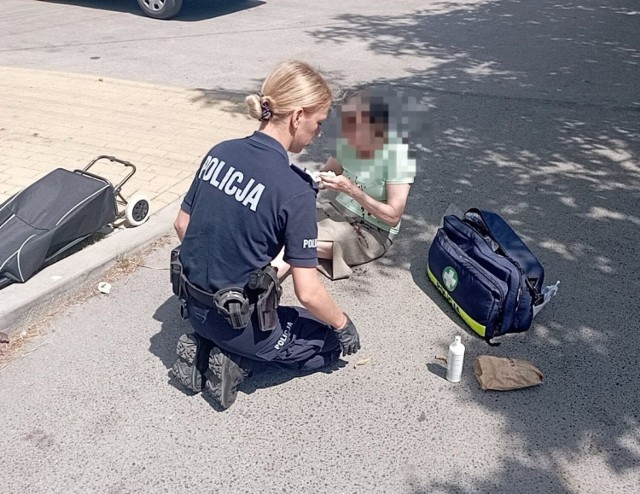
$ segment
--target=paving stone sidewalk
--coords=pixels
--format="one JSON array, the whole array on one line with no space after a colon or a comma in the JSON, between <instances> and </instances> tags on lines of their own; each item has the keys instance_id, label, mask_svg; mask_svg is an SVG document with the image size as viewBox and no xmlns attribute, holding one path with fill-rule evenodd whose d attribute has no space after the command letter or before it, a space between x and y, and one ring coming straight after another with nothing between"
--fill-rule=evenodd
<instances>
[{"instance_id":1,"label":"paving stone sidewalk","mask_svg":"<svg viewBox=\"0 0 640 494\"><path fill-rule=\"evenodd\" d=\"M122 190L125 198L139 191L150 198L153 212L176 200L187 191L199 162L211 146L218 141L247 134L256 129L256 122L248 118L242 96L205 89L182 89L92 76L17 68L0 67L0 204L17 192L55 168L80 169L98 155L112 155L136 164L137 172ZM105 162L94 171L117 183L123 175L124 169Z\"/></svg>"},{"instance_id":2,"label":"paving stone sidewalk","mask_svg":"<svg viewBox=\"0 0 640 494\"><path fill-rule=\"evenodd\" d=\"M150 198L152 215L177 200L187 191L200 161L213 144L225 139L248 134L256 128L256 122L247 118L243 95L205 89L183 89L91 76L26 69L0 67L0 204L53 169L60 167L71 170L83 167L98 155L109 155L132 162L137 168L135 175L123 186L122 193L125 198L141 192ZM0 330L9 330L35 307L76 285L93 273L107 267L117 256L138 249L170 228L175 212L168 210L153 217L146 225L106 239L95 245L77 261L56 263L56 277L51 277L45 269L32 278L28 284L15 284L4 289L0 314ZM128 172L124 167L102 160L91 170L117 184Z\"/></svg>"}]
</instances>

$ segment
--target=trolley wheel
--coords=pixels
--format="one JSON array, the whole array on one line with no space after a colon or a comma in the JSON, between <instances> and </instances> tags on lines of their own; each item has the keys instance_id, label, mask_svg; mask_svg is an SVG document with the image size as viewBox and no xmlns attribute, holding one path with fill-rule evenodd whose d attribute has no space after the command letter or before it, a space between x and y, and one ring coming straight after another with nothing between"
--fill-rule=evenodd
<instances>
[{"instance_id":1,"label":"trolley wheel","mask_svg":"<svg viewBox=\"0 0 640 494\"><path fill-rule=\"evenodd\" d=\"M129 226L136 227L141 225L146 222L150 214L150 201L145 195L134 195L127 203L124 214L125 214L126 221Z\"/></svg>"}]
</instances>

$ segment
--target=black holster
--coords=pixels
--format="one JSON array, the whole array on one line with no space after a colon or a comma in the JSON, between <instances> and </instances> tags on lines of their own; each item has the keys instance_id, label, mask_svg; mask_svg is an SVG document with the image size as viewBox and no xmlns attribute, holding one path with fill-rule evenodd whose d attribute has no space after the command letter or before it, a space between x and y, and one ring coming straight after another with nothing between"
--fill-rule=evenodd
<instances>
[{"instance_id":1,"label":"black holster","mask_svg":"<svg viewBox=\"0 0 640 494\"><path fill-rule=\"evenodd\" d=\"M219 314L221 314L234 329L241 330L245 328L249 324L254 307L249 301L243 288L230 287L217 291L213 296L213 302Z\"/></svg>"},{"instance_id":2,"label":"black holster","mask_svg":"<svg viewBox=\"0 0 640 494\"><path fill-rule=\"evenodd\" d=\"M282 288L279 282L276 269L269 265L251 273L247 285L247 290L250 300L255 304L259 328L262 331L271 331L275 329L279 323L277 311L282 292Z\"/></svg>"},{"instance_id":3,"label":"black holster","mask_svg":"<svg viewBox=\"0 0 640 494\"><path fill-rule=\"evenodd\" d=\"M179 257L180 251L180 246L179 246L171 250L170 265L170 280L173 293L177 296L180 301L180 314L182 319L188 319L187 296L188 298L186 287L183 278L184 277L182 264Z\"/></svg>"}]
</instances>

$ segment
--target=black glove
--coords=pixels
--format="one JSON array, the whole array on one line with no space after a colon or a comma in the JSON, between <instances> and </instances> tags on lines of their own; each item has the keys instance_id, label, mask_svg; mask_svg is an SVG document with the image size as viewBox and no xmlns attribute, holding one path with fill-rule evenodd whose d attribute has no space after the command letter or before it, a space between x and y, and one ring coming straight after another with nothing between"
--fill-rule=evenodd
<instances>
[{"instance_id":1,"label":"black glove","mask_svg":"<svg viewBox=\"0 0 640 494\"><path fill-rule=\"evenodd\" d=\"M359 335L355 326L346 313L345 315L347 319L346 325L343 328L339 329L334 328L333 330L339 341L341 346L343 356L346 355L350 355L355 353L361 348Z\"/></svg>"}]
</instances>

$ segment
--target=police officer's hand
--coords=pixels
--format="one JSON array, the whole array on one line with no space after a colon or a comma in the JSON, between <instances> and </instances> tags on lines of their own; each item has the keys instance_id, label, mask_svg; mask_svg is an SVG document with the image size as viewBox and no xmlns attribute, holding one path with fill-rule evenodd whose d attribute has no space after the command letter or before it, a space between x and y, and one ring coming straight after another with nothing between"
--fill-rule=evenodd
<instances>
[{"instance_id":1,"label":"police officer's hand","mask_svg":"<svg viewBox=\"0 0 640 494\"><path fill-rule=\"evenodd\" d=\"M334 328L333 330L340 343L343 355L350 355L355 353L361 348L359 335L355 326L346 313L346 323L344 327L340 328Z\"/></svg>"}]
</instances>

